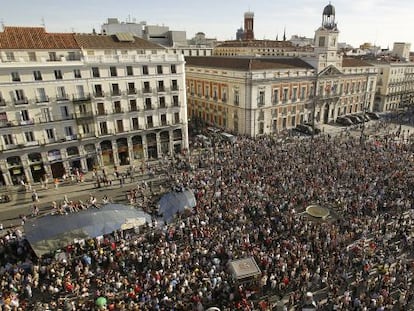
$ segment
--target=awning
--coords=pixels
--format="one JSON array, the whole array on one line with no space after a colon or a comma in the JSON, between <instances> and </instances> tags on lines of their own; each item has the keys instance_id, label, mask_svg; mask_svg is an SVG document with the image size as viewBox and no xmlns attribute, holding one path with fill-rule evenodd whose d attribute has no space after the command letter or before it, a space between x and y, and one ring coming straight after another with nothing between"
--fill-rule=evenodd
<instances>
[{"instance_id":1,"label":"awning","mask_svg":"<svg viewBox=\"0 0 414 311\"><path fill-rule=\"evenodd\" d=\"M133 207L126 206L121 204L107 204L98 209L93 208L66 215L48 215L39 218L29 219L24 226L24 231L27 239L37 256L43 255L65 247L74 243L75 240L89 239L108 234L120 229L132 228L143 224L151 222L151 216Z\"/></svg>"},{"instance_id":2,"label":"awning","mask_svg":"<svg viewBox=\"0 0 414 311\"><path fill-rule=\"evenodd\" d=\"M159 213L164 221L168 222L172 220L175 214L180 213L187 209L192 208L196 206L196 200L194 194L191 190L184 190L182 191L173 191L166 194L162 196L159 202Z\"/></svg>"}]
</instances>

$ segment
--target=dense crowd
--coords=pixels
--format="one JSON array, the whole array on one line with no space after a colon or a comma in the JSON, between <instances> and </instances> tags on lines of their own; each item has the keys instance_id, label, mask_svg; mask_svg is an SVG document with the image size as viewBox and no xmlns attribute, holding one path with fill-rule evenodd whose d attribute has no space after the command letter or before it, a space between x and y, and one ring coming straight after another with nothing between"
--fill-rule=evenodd
<instances>
[{"instance_id":1,"label":"dense crowd","mask_svg":"<svg viewBox=\"0 0 414 311\"><path fill-rule=\"evenodd\" d=\"M198 205L186 214L178 215L173 222L159 226L152 222L137 232L120 232L74 245L48 256L35 258L21 231L9 232L0 240L0 260L1 310L94 310L97 297L106 297L107 303L105 310L205 310L212 305L224 310L264 310L270 306L262 297L276 295L287 298L287 308L301 306L306 292L312 292L321 310L407 310L414 305L413 264L413 240L414 162L412 144L399 144L389 136L373 141L365 141L346 136L322 136L309 139L295 138L286 144L269 137L254 139L240 137L235 145L221 143L192 155L188 155L171 163L168 175L178 186L194 190ZM262 274L255 282L245 283L236 282L226 265L232 260L254 256ZM332 216L324 220L313 219L303 211L311 204L329 207ZM128 192L128 200L134 205L140 192Z\"/></svg>"}]
</instances>

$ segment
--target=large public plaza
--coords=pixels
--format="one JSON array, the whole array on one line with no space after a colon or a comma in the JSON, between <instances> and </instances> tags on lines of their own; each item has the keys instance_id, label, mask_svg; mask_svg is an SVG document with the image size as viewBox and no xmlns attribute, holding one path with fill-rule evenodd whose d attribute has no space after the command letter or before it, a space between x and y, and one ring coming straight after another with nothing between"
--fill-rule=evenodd
<instances>
[{"instance_id":1,"label":"large public plaza","mask_svg":"<svg viewBox=\"0 0 414 311\"><path fill-rule=\"evenodd\" d=\"M412 282L414 270L413 226L414 174L413 141L410 120L397 115L367 124L365 128L326 127L321 134L313 137L293 136L264 136L257 138L238 137L234 145L203 132L215 142L211 147L203 148L195 141L189 152L136 169L135 176L123 185L116 180L103 191L98 190L90 174L84 182L43 189L38 185L33 186L39 193L39 215L56 211L49 202L63 203L65 194L72 200L93 194L100 203L104 196L145 209L151 202L149 197L174 187L192 189L198 202L194 209L177 217L170 223L160 226L148 224L137 232L115 232L99 240L88 241L84 244L74 244L60 251L64 257L53 254L37 258L26 241L19 223L32 213L30 193L18 195L12 191L12 200L19 199L23 206L16 216L8 216L9 227L2 229L1 248L1 309L9 310L98 310L97 299L104 296L106 303L101 310L206 310L210 307L217 307L221 310L270 310L277 307L299 311L306 301L306 293L311 292L318 310L410 310L414 304L414 287ZM258 278L248 283L237 282L226 267L231 260L253 257L262 272ZM313 203L331 210L331 216L325 219L316 219L306 214L304 209ZM132 200L126 195L132 191L136 194ZM17 209L11 201L6 207Z\"/></svg>"}]
</instances>

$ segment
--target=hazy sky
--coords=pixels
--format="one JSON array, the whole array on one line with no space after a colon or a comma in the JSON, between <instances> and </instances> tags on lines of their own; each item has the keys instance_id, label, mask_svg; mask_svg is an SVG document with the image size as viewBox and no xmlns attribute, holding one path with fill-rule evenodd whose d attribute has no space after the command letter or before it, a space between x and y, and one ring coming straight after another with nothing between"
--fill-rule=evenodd
<instances>
[{"instance_id":1,"label":"hazy sky","mask_svg":"<svg viewBox=\"0 0 414 311\"><path fill-rule=\"evenodd\" d=\"M275 39L277 35L281 40L284 28L288 39L294 34L313 38L315 30L321 25L323 9L330 1L304 0L209 0L205 1L193 0L157 0L151 1L133 0L19 0L3 0L0 9L0 21L7 26L41 26L43 19L48 32L91 32L94 27L100 33L101 25L110 17L115 17L122 21L132 20L146 21L148 25L166 25L172 30L185 30L189 40L198 32L204 32L208 38L217 38L218 40L235 39L236 30L242 25L244 12L249 11L254 12L254 31L256 39ZM414 0L362 0L356 1L338 0L331 2L336 8L336 18L340 32L339 42L346 42L356 47L365 42L375 43L383 48L392 47L393 42L408 42L414 44Z\"/></svg>"}]
</instances>

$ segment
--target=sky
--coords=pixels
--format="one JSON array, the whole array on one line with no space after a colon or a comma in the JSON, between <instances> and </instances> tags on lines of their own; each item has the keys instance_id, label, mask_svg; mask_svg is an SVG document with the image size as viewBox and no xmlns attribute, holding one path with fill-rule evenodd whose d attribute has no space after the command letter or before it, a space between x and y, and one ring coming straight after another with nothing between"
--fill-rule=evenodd
<instances>
[{"instance_id":1,"label":"sky","mask_svg":"<svg viewBox=\"0 0 414 311\"><path fill-rule=\"evenodd\" d=\"M313 38L315 30L321 25L323 9L330 1L310 0L203 0L152 0L68 0L4 0L1 5L0 14L0 22L6 26L38 26L45 25L48 32L92 32L93 28L98 32L109 17L117 18L121 21L146 21L148 25L161 25L168 26L170 30L185 30L189 40L198 32L204 32L207 38L215 38L219 40L234 40L237 29L243 26L243 17L245 12L250 11L254 13L254 34L256 39L281 39L285 28L287 38L296 35ZM357 1L337 0L331 2L336 11L336 19L340 33L338 41L348 43L355 47L367 42L386 48L392 48L393 42L406 42L414 44L414 0L361 0Z\"/></svg>"}]
</instances>

